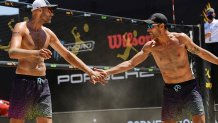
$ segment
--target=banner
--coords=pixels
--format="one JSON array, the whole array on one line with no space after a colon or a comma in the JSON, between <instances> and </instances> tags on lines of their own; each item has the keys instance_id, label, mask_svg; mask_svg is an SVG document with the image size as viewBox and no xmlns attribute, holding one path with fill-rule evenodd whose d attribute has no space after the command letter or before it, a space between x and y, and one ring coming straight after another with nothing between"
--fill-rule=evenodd
<instances>
[{"instance_id":1,"label":"banner","mask_svg":"<svg viewBox=\"0 0 218 123\"><path fill-rule=\"evenodd\" d=\"M71 69L68 63L55 51L52 48L53 55L51 59L45 61L46 63L51 65L47 69L47 77L49 81L52 95L53 108L53 112L76 111L110 109L133 108L154 107L161 107L162 98L163 80L158 68L152 56L150 56L142 63L132 70L130 71L115 75L110 76L108 82L105 86L99 84L95 85L89 83L89 79L88 75L81 71ZM125 23L121 18L117 18L117 20L112 20L108 19L103 16L99 19L94 19L89 16L96 16L84 13L83 15L71 15L74 13L66 13L57 10L51 24L44 25L51 29L57 36L65 47L71 52L75 54L87 64L87 65L100 67L106 69L131 58L140 51L143 46L150 38L147 34L145 24L135 24L134 21L131 23ZM13 79L15 67L10 68L4 67L0 71L2 78L2 82L0 88L10 90L10 84ZM174 25L169 25L169 30L179 32L184 32L192 37L191 33L194 26ZM26 21L30 20L30 12L25 9L20 9L19 20L14 17L15 21L10 24L13 25L20 21ZM7 50L2 50L0 60L3 61L12 61L8 56ZM0 93L0 97L6 100L9 99L9 93ZM68 69L64 68L57 68L58 65L68 66ZM5 28L10 29L7 33L10 34L12 29L4 24ZM5 22L10 22L11 19L7 18ZM2 38L7 38L10 36L6 36Z\"/></svg>"},{"instance_id":2,"label":"banner","mask_svg":"<svg viewBox=\"0 0 218 123\"><path fill-rule=\"evenodd\" d=\"M12 35L11 31L12 31L16 21L17 23L18 21L19 16L17 15L9 15L7 16L0 16L0 60L3 61L11 61L11 59L9 59L7 51L8 51L10 39L11 39L11 33Z\"/></svg>"}]
</instances>

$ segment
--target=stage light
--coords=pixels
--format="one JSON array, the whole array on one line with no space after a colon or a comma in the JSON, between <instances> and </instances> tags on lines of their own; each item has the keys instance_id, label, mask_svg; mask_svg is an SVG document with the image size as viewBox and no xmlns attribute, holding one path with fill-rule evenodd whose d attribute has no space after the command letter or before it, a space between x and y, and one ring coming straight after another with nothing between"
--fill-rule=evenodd
<instances>
[{"instance_id":1,"label":"stage light","mask_svg":"<svg viewBox=\"0 0 218 123\"><path fill-rule=\"evenodd\" d=\"M55 64L50 64L50 67L55 68L58 66Z\"/></svg>"},{"instance_id":2,"label":"stage light","mask_svg":"<svg viewBox=\"0 0 218 123\"><path fill-rule=\"evenodd\" d=\"M148 68L148 69L149 72L153 72L155 70L152 68Z\"/></svg>"},{"instance_id":3,"label":"stage light","mask_svg":"<svg viewBox=\"0 0 218 123\"><path fill-rule=\"evenodd\" d=\"M73 15L73 11L66 11L66 15Z\"/></svg>"},{"instance_id":4,"label":"stage light","mask_svg":"<svg viewBox=\"0 0 218 123\"><path fill-rule=\"evenodd\" d=\"M101 16L102 21L103 20L106 20L107 18L107 16Z\"/></svg>"},{"instance_id":5,"label":"stage light","mask_svg":"<svg viewBox=\"0 0 218 123\"><path fill-rule=\"evenodd\" d=\"M140 69L138 68L134 68L134 71L140 71Z\"/></svg>"},{"instance_id":6,"label":"stage light","mask_svg":"<svg viewBox=\"0 0 218 123\"><path fill-rule=\"evenodd\" d=\"M120 17L115 19L117 20L115 21L122 22L123 19Z\"/></svg>"},{"instance_id":7,"label":"stage light","mask_svg":"<svg viewBox=\"0 0 218 123\"><path fill-rule=\"evenodd\" d=\"M133 23L137 23L137 21L132 19L131 22Z\"/></svg>"},{"instance_id":8,"label":"stage light","mask_svg":"<svg viewBox=\"0 0 218 123\"><path fill-rule=\"evenodd\" d=\"M91 15L92 14L86 13L84 13L84 17L90 17Z\"/></svg>"}]
</instances>

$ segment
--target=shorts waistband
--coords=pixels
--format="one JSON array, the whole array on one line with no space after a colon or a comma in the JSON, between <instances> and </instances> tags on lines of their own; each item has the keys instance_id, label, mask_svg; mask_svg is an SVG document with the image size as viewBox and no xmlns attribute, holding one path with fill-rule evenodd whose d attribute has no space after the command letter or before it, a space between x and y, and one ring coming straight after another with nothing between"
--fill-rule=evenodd
<instances>
[{"instance_id":1,"label":"shorts waistband","mask_svg":"<svg viewBox=\"0 0 218 123\"><path fill-rule=\"evenodd\" d=\"M40 78L42 79L46 79L46 76L34 76L28 75L16 74L16 78L25 79L36 80Z\"/></svg>"},{"instance_id":2,"label":"shorts waistband","mask_svg":"<svg viewBox=\"0 0 218 123\"><path fill-rule=\"evenodd\" d=\"M165 87L168 88L173 88L178 85L178 86L185 87L185 86L194 84L196 81L197 80L193 79L192 80L181 82L183 83L170 84L165 84Z\"/></svg>"}]
</instances>

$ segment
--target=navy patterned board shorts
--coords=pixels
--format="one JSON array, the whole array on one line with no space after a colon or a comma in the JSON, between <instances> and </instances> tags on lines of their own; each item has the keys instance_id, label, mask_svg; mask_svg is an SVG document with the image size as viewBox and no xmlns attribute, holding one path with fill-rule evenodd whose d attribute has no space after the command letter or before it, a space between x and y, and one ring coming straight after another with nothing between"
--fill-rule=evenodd
<instances>
[{"instance_id":1,"label":"navy patterned board shorts","mask_svg":"<svg viewBox=\"0 0 218 123\"><path fill-rule=\"evenodd\" d=\"M48 80L43 76L38 77L36 76L23 75L17 74L15 78L15 80L12 84L12 89L10 99L9 115L8 113L9 118L22 119L34 119L38 117L52 117L51 95L49 87Z\"/></svg>"},{"instance_id":2,"label":"navy patterned board shorts","mask_svg":"<svg viewBox=\"0 0 218 123\"><path fill-rule=\"evenodd\" d=\"M198 115L204 115L204 108L202 98L199 92L199 87L198 89L197 83L195 79L181 83L175 84L165 84L163 92L164 98L163 96L162 115L162 121L173 120L177 121L182 119L183 118L191 118L191 116Z\"/></svg>"}]
</instances>

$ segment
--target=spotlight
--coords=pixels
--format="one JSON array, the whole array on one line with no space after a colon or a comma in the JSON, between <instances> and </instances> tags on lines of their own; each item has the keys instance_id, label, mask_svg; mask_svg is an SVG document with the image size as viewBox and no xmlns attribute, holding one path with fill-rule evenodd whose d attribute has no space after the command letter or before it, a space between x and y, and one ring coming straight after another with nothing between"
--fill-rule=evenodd
<instances>
[{"instance_id":1,"label":"spotlight","mask_svg":"<svg viewBox=\"0 0 218 123\"><path fill-rule=\"evenodd\" d=\"M91 15L92 14L86 13L84 13L84 17L90 17Z\"/></svg>"},{"instance_id":2,"label":"spotlight","mask_svg":"<svg viewBox=\"0 0 218 123\"><path fill-rule=\"evenodd\" d=\"M107 18L107 16L101 16L102 21L103 20L106 20Z\"/></svg>"},{"instance_id":3,"label":"spotlight","mask_svg":"<svg viewBox=\"0 0 218 123\"><path fill-rule=\"evenodd\" d=\"M132 19L131 22L133 23L137 23L137 21Z\"/></svg>"},{"instance_id":4,"label":"spotlight","mask_svg":"<svg viewBox=\"0 0 218 123\"><path fill-rule=\"evenodd\" d=\"M115 21L121 22L124 20L120 17L115 19L117 20Z\"/></svg>"},{"instance_id":5,"label":"spotlight","mask_svg":"<svg viewBox=\"0 0 218 123\"><path fill-rule=\"evenodd\" d=\"M66 11L66 15L73 15L73 11Z\"/></svg>"}]
</instances>

